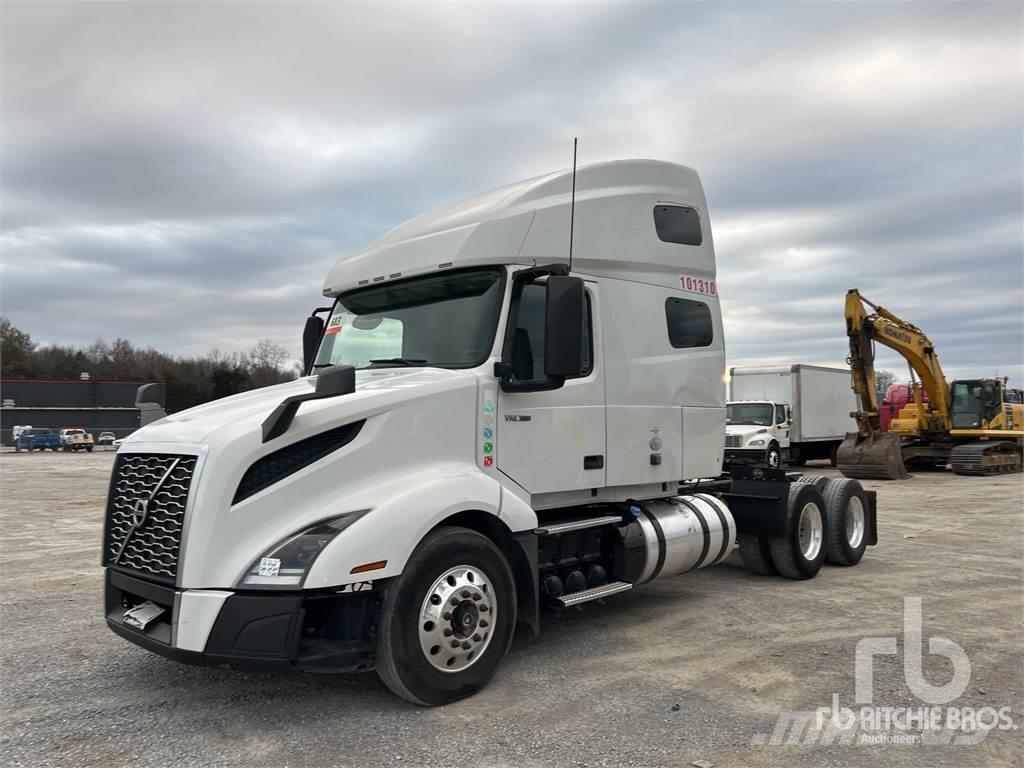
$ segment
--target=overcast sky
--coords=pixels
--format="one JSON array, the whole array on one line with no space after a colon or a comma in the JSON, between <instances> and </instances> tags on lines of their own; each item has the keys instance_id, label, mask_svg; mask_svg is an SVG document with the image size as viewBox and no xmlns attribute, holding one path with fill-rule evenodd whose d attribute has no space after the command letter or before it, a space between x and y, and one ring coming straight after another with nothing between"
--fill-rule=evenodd
<instances>
[{"instance_id":1,"label":"overcast sky","mask_svg":"<svg viewBox=\"0 0 1024 768\"><path fill-rule=\"evenodd\" d=\"M927 330L950 376L1007 374L1024 386L1024 102L1021 3L670 3L501 5L176 3L4 3L0 20L0 203L2 250L0 311L41 342L86 344L119 336L176 353L243 350L266 336L298 353L302 318L319 300L323 277L337 256L363 248L392 226L417 213L505 183L568 166L573 135L580 138L580 162L646 156L681 162L699 169L707 192L716 246L730 363L773 362L840 363L847 354L841 304L852 286ZM881 363L906 376L899 359L882 353Z\"/></svg>"}]
</instances>

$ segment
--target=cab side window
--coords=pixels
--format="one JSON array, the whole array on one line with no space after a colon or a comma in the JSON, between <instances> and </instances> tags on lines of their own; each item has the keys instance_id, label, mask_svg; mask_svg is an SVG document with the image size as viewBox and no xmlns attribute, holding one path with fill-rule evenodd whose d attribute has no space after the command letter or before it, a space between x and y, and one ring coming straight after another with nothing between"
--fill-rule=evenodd
<instances>
[{"instance_id":1,"label":"cab side window","mask_svg":"<svg viewBox=\"0 0 1024 768\"><path fill-rule=\"evenodd\" d=\"M713 339L713 326L711 313L708 305L702 302L686 299L671 297L666 300L665 309L669 341L673 348L690 348L711 346Z\"/></svg>"},{"instance_id":2,"label":"cab side window","mask_svg":"<svg viewBox=\"0 0 1024 768\"><path fill-rule=\"evenodd\" d=\"M544 283L530 283L523 287L516 313L516 323L512 339L511 363L513 380L521 382L539 381L544 379L546 291ZM584 307L585 312L582 357L583 376L589 375L593 367L592 320L590 296L587 292Z\"/></svg>"},{"instance_id":3,"label":"cab side window","mask_svg":"<svg viewBox=\"0 0 1024 768\"><path fill-rule=\"evenodd\" d=\"M775 405L775 421L776 425L780 425L786 423L786 410L785 406L781 405Z\"/></svg>"}]
</instances>

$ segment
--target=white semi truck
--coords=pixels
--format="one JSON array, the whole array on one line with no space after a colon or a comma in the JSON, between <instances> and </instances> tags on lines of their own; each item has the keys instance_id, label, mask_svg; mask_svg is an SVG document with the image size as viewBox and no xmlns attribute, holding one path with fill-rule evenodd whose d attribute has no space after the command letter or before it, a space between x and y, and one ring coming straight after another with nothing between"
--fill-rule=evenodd
<instances>
[{"instance_id":1,"label":"white semi truck","mask_svg":"<svg viewBox=\"0 0 1024 768\"><path fill-rule=\"evenodd\" d=\"M785 463L802 467L807 460L829 459L835 467L837 450L847 433L857 430L851 415L857 408L849 370L802 364L787 365L732 367L729 371L725 453L727 467L738 463L761 464L776 468Z\"/></svg>"},{"instance_id":2,"label":"white semi truck","mask_svg":"<svg viewBox=\"0 0 1024 768\"><path fill-rule=\"evenodd\" d=\"M121 445L113 471L105 525L106 621L115 633L157 653L186 662L268 670L332 672L375 669L393 692L418 705L439 705L474 693L493 676L519 626L537 633L542 608L563 609L631 590L653 580L720 563L739 543L744 562L759 573L810 579L828 559L852 566L875 539L875 497L850 480L799 482L779 471L754 468L723 476L725 351L707 206L697 173L681 165L623 160L530 179L413 219L331 268L322 291L331 302L308 317L303 336L307 375L295 381L226 398L144 425ZM575 240L569 265L570 216L575 204Z\"/></svg>"}]
</instances>

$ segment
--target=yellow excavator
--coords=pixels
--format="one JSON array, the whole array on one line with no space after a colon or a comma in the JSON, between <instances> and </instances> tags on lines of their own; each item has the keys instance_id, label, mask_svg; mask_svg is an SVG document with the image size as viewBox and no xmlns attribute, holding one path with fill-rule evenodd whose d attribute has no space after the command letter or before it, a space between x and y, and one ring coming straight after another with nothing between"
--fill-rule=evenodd
<instances>
[{"instance_id":1,"label":"yellow excavator","mask_svg":"<svg viewBox=\"0 0 1024 768\"><path fill-rule=\"evenodd\" d=\"M1024 440L1024 404L1018 390L1006 389L1006 379L957 380L948 386L932 341L919 328L861 296L858 289L848 291L845 304L846 329L849 340L852 384L860 410L853 414L859 431L847 435L837 452L837 464L844 476L863 479L901 479L909 476L907 466L950 466L957 475L981 475L1021 471ZM912 399L890 423L888 433L881 430L878 396L876 389L873 344L877 342L894 350L907 360L911 373Z\"/></svg>"}]
</instances>

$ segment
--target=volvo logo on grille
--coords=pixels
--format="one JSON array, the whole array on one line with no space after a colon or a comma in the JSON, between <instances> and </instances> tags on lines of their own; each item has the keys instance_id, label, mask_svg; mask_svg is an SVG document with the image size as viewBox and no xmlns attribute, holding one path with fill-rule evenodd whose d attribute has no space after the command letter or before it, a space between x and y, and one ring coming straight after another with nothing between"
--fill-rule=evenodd
<instances>
[{"instance_id":1,"label":"volvo logo on grille","mask_svg":"<svg viewBox=\"0 0 1024 768\"><path fill-rule=\"evenodd\" d=\"M118 564L129 542L137 530L146 520L149 510L149 505L156 497L164 483L178 465L181 459L175 458L149 493L148 498L138 500L132 504L130 515L131 525L121 542L116 553L113 558L113 563Z\"/></svg>"},{"instance_id":2,"label":"volvo logo on grille","mask_svg":"<svg viewBox=\"0 0 1024 768\"><path fill-rule=\"evenodd\" d=\"M133 505L131 517L134 529L142 525L145 520L148 513L148 500L140 499Z\"/></svg>"}]
</instances>

